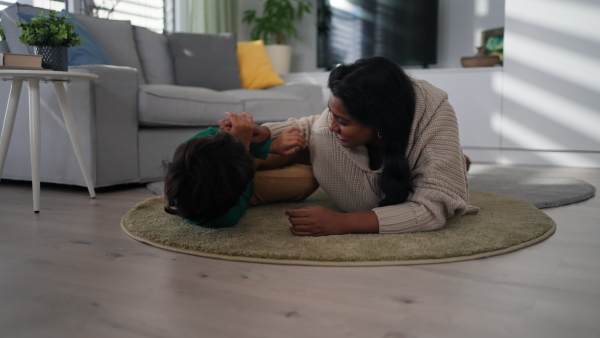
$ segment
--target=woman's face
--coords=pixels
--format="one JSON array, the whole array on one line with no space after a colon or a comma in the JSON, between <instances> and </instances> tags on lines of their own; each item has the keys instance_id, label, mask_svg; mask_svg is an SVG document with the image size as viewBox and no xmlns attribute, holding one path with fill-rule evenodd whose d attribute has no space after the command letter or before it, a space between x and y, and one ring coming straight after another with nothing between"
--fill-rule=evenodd
<instances>
[{"instance_id":1,"label":"woman's face","mask_svg":"<svg viewBox=\"0 0 600 338\"><path fill-rule=\"evenodd\" d=\"M341 100L333 95L330 95L328 103L328 109L331 115L331 123L328 129L336 134L342 146L348 148L352 148L363 145L370 144L375 145L379 143L376 130L372 127L367 126L354 119L347 111L343 105Z\"/></svg>"}]
</instances>

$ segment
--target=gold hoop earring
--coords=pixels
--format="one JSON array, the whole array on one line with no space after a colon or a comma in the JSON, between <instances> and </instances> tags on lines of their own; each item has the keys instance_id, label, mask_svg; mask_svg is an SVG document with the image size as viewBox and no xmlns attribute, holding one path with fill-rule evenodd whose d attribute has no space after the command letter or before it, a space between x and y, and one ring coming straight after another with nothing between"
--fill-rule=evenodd
<instances>
[{"instance_id":1,"label":"gold hoop earring","mask_svg":"<svg viewBox=\"0 0 600 338\"><path fill-rule=\"evenodd\" d=\"M382 139L382 137L379 131L377 131L377 135L378 139Z\"/></svg>"}]
</instances>

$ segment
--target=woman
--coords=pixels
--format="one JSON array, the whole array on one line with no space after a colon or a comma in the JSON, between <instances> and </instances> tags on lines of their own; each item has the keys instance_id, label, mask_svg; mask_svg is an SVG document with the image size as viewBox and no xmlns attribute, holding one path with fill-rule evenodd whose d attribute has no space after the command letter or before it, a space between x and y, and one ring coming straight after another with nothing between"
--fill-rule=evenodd
<instances>
[{"instance_id":1,"label":"woman","mask_svg":"<svg viewBox=\"0 0 600 338\"><path fill-rule=\"evenodd\" d=\"M396 233L437 230L443 227L447 218L465 213L468 199L468 190L465 159L460 146L457 120L446 93L425 81L412 79L395 63L383 57L373 57L359 60L352 64L339 66L331 72L328 83L331 93L326 110L320 115L257 126L255 132L264 140L277 136L290 127L300 127L308 143L314 176L322 188L345 213L339 213L322 207L312 206L296 210L287 210L293 235L314 236L353 233Z\"/></svg>"}]
</instances>

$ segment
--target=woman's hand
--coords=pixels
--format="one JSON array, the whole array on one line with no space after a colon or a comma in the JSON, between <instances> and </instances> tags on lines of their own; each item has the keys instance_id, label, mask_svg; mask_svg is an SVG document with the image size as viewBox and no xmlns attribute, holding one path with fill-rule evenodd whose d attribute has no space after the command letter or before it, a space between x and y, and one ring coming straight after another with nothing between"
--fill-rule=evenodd
<instances>
[{"instance_id":1,"label":"woman's hand","mask_svg":"<svg viewBox=\"0 0 600 338\"><path fill-rule=\"evenodd\" d=\"M294 235L301 236L319 236L336 235L348 233L339 223L339 220L343 214L338 213L324 207L318 206L309 206L301 209L291 210L286 210L285 214L289 216L288 218L291 225L290 230Z\"/></svg>"},{"instance_id":2,"label":"woman's hand","mask_svg":"<svg viewBox=\"0 0 600 338\"><path fill-rule=\"evenodd\" d=\"M286 210L285 212L291 224L290 230L294 235L301 236L319 236L336 235L352 233L379 233L379 222L376 214L372 211L368 211L349 213L339 213L320 206L309 206L301 209L291 210Z\"/></svg>"},{"instance_id":3,"label":"woman's hand","mask_svg":"<svg viewBox=\"0 0 600 338\"><path fill-rule=\"evenodd\" d=\"M234 136L241 140L248 146L250 145L255 125L253 121L253 117L249 114L244 112L240 114L235 114L227 112L226 114L231 124L229 132Z\"/></svg>"},{"instance_id":4,"label":"woman's hand","mask_svg":"<svg viewBox=\"0 0 600 338\"><path fill-rule=\"evenodd\" d=\"M281 133L281 135L274 139L271 145L270 152L273 153L286 156L293 155L307 146L307 142L306 138L302 134L302 130L297 127L293 127Z\"/></svg>"}]
</instances>

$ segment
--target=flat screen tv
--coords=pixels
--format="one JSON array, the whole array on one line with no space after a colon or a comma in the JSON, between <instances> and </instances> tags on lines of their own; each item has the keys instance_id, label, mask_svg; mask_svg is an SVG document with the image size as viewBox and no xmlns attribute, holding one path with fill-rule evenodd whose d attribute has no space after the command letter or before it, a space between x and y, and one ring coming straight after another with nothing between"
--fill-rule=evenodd
<instances>
[{"instance_id":1,"label":"flat screen tv","mask_svg":"<svg viewBox=\"0 0 600 338\"><path fill-rule=\"evenodd\" d=\"M318 28L318 67L332 69L336 64L353 62L359 58L378 55L387 57L402 65L416 65L426 67L437 62L438 0L317 0Z\"/></svg>"}]
</instances>

